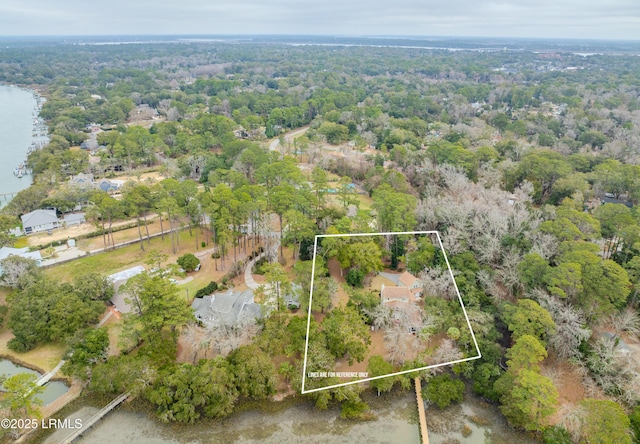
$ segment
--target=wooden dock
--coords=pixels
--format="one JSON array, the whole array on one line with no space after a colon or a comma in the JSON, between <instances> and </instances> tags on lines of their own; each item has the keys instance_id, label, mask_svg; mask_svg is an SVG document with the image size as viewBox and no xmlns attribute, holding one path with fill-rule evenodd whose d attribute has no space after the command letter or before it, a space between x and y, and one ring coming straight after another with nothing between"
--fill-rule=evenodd
<instances>
[{"instance_id":1,"label":"wooden dock","mask_svg":"<svg viewBox=\"0 0 640 444\"><path fill-rule=\"evenodd\" d=\"M422 398L421 390L421 381L419 377L416 377L414 381L415 381L415 386L418 408L419 415L420 431L422 439L422 444L429 444L428 430L427 426L425 409L424 408L424 402Z\"/></svg>"},{"instance_id":2,"label":"wooden dock","mask_svg":"<svg viewBox=\"0 0 640 444\"><path fill-rule=\"evenodd\" d=\"M79 437L93 426L97 422L103 417L120 404L126 400L130 395L129 391L121 395L112 401L106 406L99 411L94 415L87 421L82 424L82 428L75 430L74 433L69 436L62 441L62 443L67 444L72 442Z\"/></svg>"},{"instance_id":3,"label":"wooden dock","mask_svg":"<svg viewBox=\"0 0 640 444\"><path fill-rule=\"evenodd\" d=\"M7 193L0 193L0 200L5 201L7 201L13 199L17 193L18 192L11 192Z\"/></svg>"}]
</instances>

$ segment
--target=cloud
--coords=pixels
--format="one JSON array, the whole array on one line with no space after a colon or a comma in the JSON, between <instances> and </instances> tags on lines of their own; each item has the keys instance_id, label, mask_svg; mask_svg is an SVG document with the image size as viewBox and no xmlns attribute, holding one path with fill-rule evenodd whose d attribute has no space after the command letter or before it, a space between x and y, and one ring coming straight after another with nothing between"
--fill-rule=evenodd
<instances>
[{"instance_id":1,"label":"cloud","mask_svg":"<svg viewBox=\"0 0 640 444\"><path fill-rule=\"evenodd\" d=\"M182 0L177 2L142 0L112 0L98 4L81 0L0 0L0 34L9 35L70 34L274 34L435 35L465 35L543 37L610 38L640 39L640 2L633 0L397 0Z\"/></svg>"}]
</instances>

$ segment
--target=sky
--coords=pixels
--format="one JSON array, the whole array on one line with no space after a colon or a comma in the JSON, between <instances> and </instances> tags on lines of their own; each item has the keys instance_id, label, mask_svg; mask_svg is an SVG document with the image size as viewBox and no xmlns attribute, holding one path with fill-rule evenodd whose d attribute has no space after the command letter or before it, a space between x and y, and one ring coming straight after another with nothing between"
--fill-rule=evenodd
<instances>
[{"instance_id":1,"label":"sky","mask_svg":"<svg viewBox=\"0 0 640 444\"><path fill-rule=\"evenodd\" d=\"M53 35L216 35L263 34L451 36L606 39L640 40L640 0L170 0L106 0L102 2L78 0L0 0L0 36Z\"/></svg>"}]
</instances>

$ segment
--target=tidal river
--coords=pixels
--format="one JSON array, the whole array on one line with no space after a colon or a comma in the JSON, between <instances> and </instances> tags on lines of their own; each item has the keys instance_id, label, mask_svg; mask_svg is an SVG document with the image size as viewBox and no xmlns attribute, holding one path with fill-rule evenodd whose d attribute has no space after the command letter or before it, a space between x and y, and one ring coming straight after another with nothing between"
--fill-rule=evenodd
<instances>
[{"instance_id":1,"label":"tidal river","mask_svg":"<svg viewBox=\"0 0 640 444\"><path fill-rule=\"evenodd\" d=\"M235 413L227 418L217 421L205 420L192 425L162 424L151 415L133 411L126 403L101 420L77 442L81 444L96 444L120 442L142 444L208 444L221 443L286 444L291 443L354 444L358 443L373 444L420 444L416 395L409 391L378 397L370 393L366 393L366 399L378 419L374 421L352 421L339 418L339 409L317 410L309 403L304 401L270 412L251 410ZM430 444L536 444L534 439L510 428L495 406L484 403L471 393L467 393L464 403L450 407L442 411L433 406L427 408ZM98 407L81 404L68 418L86 421L96 412ZM63 441L69 430L59 430L42 441L46 444L54 444Z\"/></svg>"},{"instance_id":2,"label":"tidal river","mask_svg":"<svg viewBox=\"0 0 640 444\"><path fill-rule=\"evenodd\" d=\"M31 175L23 171L23 177L18 178L14 170L25 161L29 149L35 143L43 143L46 137L46 129L38 119L38 100L33 91L6 85L0 85L0 195L17 192L28 187L32 180ZM0 207L8 202L6 196L0 196Z\"/></svg>"}]
</instances>

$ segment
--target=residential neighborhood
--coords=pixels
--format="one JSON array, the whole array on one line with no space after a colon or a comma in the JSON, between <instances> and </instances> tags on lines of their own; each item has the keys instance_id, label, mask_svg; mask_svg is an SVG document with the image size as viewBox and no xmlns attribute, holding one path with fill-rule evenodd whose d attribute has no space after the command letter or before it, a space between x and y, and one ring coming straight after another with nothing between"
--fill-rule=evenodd
<instances>
[{"instance_id":1,"label":"residential neighborhood","mask_svg":"<svg viewBox=\"0 0 640 444\"><path fill-rule=\"evenodd\" d=\"M0 131L5 173L0 175L0 360L1 373L0 418L18 426L38 417L37 426L0 428L0 443L119 442L300 442L463 442L632 444L640 434L640 66L640 44L633 41L583 41L543 39L288 35L200 38L134 35L130 36L5 36L0 45L0 120L9 131ZM98 25L106 13L134 18L139 27L152 22L114 4L67 28ZM43 427L48 421L67 425L78 419L84 424L76 429ZM51 18L66 15L61 1ZM268 6L263 12L291 18ZM14 8L13 18L31 12ZM145 9L144 17L165 7Z\"/></svg>"},{"instance_id":2,"label":"residential neighborhood","mask_svg":"<svg viewBox=\"0 0 640 444\"><path fill-rule=\"evenodd\" d=\"M323 282L326 278L342 284L332 297L329 309L322 312L323 319L319 328L336 312L354 307L361 307L361 322L365 321L371 328L363 328L357 336L364 348L342 356L337 356L334 371L344 374L359 373L367 369L369 360L375 356L380 356L392 363L403 365L413 365L420 368L441 364L460 356L453 350L443 351L461 334L474 335L465 321L464 310L459 299L448 301L448 295L456 292L453 280L447 275L438 275L436 283L428 271L441 248L437 232L417 232L413 234L383 234L333 235L327 238L322 238L315 256L317 268L324 269L322 262L326 251L330 251L328 263L329 277L319 277L319 282L314 282L314 297L324 298ZM339 262L339 257L356 257L367 251L366 274L361 275L366 261ZM408 262L415 262L414 268L426 270L418 277L404 268ZM442 317L442 303L449 305L452 313L446 317L449 323ZM385 256L382 252L383 245L391 245L392 256ZM350 322L353 329L355 318L346 317L344 322ZM355 300L367 300L368 308ZM348 376L340 382L355 380ZM317 383L311 382L314 388L318 387ZM355 281L351 276L359 276ZM315 317L308 320L314 322Z\"/></svg>"}]
</instances>

